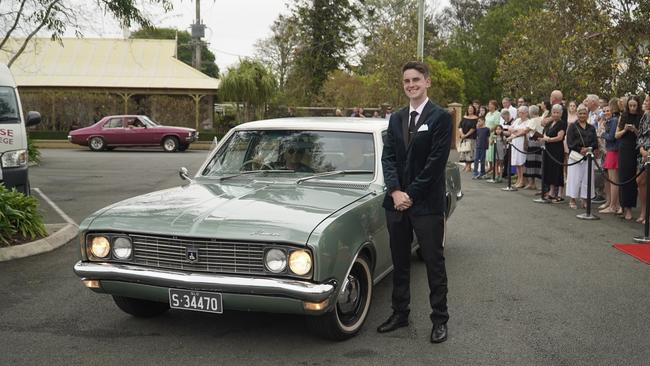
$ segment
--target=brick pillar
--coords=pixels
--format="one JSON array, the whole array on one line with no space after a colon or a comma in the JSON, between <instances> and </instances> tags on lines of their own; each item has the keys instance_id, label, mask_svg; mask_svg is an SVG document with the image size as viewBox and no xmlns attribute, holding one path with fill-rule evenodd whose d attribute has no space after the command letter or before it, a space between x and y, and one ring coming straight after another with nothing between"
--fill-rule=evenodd
<instances>
[{"instance_id":1,"label":"brick pillar","mask_svg":"<svg viewBox=\"0 0 650 366\"><path fill-rule=\"evenodd\" d=\"M452 116L453 127L452 134L452 147L453 149L457 148L460 142L457 136L457 132L462 118L462 105L459 103L451 103L448 105L448 109Z\"/></svg>"}]
</instances>

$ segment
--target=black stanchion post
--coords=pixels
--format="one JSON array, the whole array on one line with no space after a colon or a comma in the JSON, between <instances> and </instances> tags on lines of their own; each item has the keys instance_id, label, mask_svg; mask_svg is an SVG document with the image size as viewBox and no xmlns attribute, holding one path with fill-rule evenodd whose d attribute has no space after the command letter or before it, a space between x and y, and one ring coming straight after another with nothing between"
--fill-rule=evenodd
<instances>
[{"instance_id":1,"label":"black stanchion post","mask_svg":"<svg viewBox=\"0 0 650 366\"><path fill-rule=\"evenodd\" d=\"M496 167L496 153L497 147L496 140L493 146L492 163L492 178L487 180L486 181L490 183L494 183L498 182L496 178L496 172L497 168Z\"/></svg>"},{"instance_id":2,"label":"black stanchion post","mask_svg":"<svg viewBox=\"0 0 650 366\"><path fill-rule=\"evenodd\" d=\"M591 198L592 193L591 189L592 175L592 164L593 154L590 147L587 156L587 166L588 170L587 183L587 203L586 212L583 214L576 215L578 219L589 220L598 220L599 218L598 216L592 215L591 210L591 202L592 196Z\"/></svg>"},{"instance_id":3,"label":"black stanchion post","mask_svg":"<svg viewBox=\"0 0 650 366\"><path fill-rule=\"evenodd\" d=\"M532 200L537 203L550 203L550 199L549 201L545 196L545 192L546 193L544 190L545 184L544 179L545 181L544 168L544 156L546 152L545 147L546 146L542 145L540 146L542 159L541 166L541 197L537 199Z\"/></svg>"},{"instance_id":4,"label":"black stanchion post","mask_svg":"<svg viewBox=\"0 0 650 366\"><path fill-rule=\"evenodd\" d=\"M506 167L507 177L506 175L507 182L507 186L501 189L504 191L517 191L517 188L513 187L512 188L511 177L511 154L512 146L513 145L509 144L508 145L506 153L507 161Z\"/></svg>"},{"instance_id":5,"label":"black stanchion post","mask_svg":"<svg viewBox=\"0 0 650 366\"><path fill-rule=\"evenodd\" d=\"M634 240L639 243L643 243L647 244L650 243L650 218L649 220L650 214L650 185L648 180L649 176L648 170L650 167L650 162L646 161L644 165L645 175L646 179L646 206L644 218L645 222L644 225L644 237L635 237Z\"/></svg>"}]
</instances>

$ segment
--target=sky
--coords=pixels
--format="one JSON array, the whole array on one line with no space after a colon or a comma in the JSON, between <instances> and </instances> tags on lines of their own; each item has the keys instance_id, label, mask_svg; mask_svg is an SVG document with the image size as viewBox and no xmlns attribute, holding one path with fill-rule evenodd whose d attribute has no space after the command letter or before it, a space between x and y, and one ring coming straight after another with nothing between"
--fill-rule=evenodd
<instances>
[{"instance_id":1,"label":"sky","mask_svg":"<svg viewBox=\"0 0 650 366\"><path fill-rule=\"evenodd\" d=\"M215 54L217 63L222 73L228 67L237 63L240 57L253 57L255 52L254 45L257 40L268 37L270 33L270 26L279 14L289 14L287 4L292 4L294 0L201 0L201 18L206 27L206 35L204 39L208 44L209 49ZM175 8L167 14L152 6L146 6L144 10L156 26L189 30L190 24L194 22L195 14L195 5L194 0L172 0ZM100 24L90 31L83 34L86 36L121 37L122 33L114 22L105 18ZM448 4L449 0L426 0L429 5L439 9Z\"/></svg>"}]
</instances>

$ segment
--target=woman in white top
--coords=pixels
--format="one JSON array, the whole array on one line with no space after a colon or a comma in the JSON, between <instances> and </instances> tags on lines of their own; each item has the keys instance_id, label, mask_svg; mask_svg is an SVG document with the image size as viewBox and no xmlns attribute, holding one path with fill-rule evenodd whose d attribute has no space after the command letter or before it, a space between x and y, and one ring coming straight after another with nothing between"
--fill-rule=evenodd
<instances>
[{"instance_id":1,"label":"woman in white top","mask_svg":"<svg viewBox=\"0 0 650 366\"><path fill-rule=\"evenodd\" d=\"M527 120L528 122L529 111L527 106L522 106L517 109L518 117L509 129L509 134L508 141L512 144L511 153L511 165L516 167L517 179L514 186L517 188L522 188L525 186L524 173L525 169L524 165L526 161L525 147L526 135L528 131Z\"/></svg>"}]
</instances>

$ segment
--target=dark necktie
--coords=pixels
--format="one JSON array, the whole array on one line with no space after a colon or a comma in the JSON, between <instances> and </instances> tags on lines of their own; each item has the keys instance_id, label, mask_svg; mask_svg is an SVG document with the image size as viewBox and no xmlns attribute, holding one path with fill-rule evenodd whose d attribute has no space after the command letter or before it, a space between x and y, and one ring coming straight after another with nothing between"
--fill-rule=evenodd
<instances>
[{"instance_id":1,"label":"dark necktie","mask_svg":"<svg viewBox=\"0 0 650 366\"><path fill-rule=\"evenodd\" d=\"M410 143L412 136L415 132L416 121L416 117L417 117L419 113L416 111L412 111L410 114L409 129L408 127L409 132L408 137L408 142Z\"/></svg>"}]
</instances>

